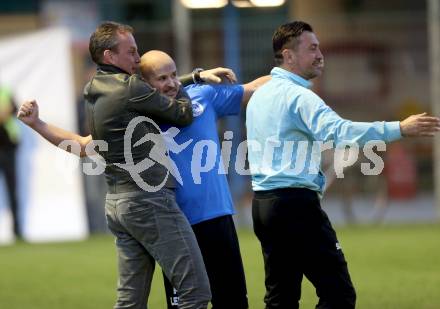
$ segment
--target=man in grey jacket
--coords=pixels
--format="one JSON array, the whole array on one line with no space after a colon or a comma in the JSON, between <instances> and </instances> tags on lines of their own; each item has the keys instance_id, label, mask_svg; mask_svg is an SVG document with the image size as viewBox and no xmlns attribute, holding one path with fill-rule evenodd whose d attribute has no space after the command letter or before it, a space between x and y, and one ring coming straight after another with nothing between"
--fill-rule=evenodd
<instances>
[{"instance_id":1,"label":"man in grey jacket","mask_svg":"<svg viewBox=\"0 0 440 309\"><path fill-rule=\"evenodd\" d=\"M133 120L150 118L158 123L163 122L183 126L192 123L192 110L190 100L184 91L180 90L175 100L161 95L154 89L149 87L136 73L140 60L131 27L112 22L107 22L100 25L90 38L89 50L93 60L98 66L97 73L85 87L86 110L93 139L106 141L108 149L96 150L107 162L105 173L108 189L105 208L107 222L110 230L116 236L119 270L118 296L115 308L146 308L155 261L159 263L166 275L178 290L181 297L180 308L206 308L211 296L207 277L202 258L194 235L188 222L176 204L172 181L165 166L152 160L145 170L137 172L138 178L133 179L131 168L135 168L152 154L154 143L148 142L134 146L142 137L148 134L159 135L159 131L149 121L143 121L132 127L131 140L127 141L125 134L127 128ZM162 189L145 191L139 187L139 182L155 187L164 184ZM126 161L127 152L131 152L133 166L127 166Z\"/></svg>"},{"instance_id":2,"label":"man in grey jacket","mask_svg":"<svg viewBox=\"0 0 440 309\"><path fill-rule=\"evenodd\" d=\"M93 60L98 66L97 73L85 87L86 111L92 136L97 140L105 140L108 146L107 151L98 151L107 163L105 174L108 187L105 210L109 228L116 237L119 265L118 299L115 308L146 308L148 294L156 260L182 296L181 308L206 308L211 296L206 272L197 242L188 222L176 204L172 181L168 174L167 168L157 162L139 173L141 180L153 187L165 182L164 186L156 192L148 192L141 190L129 171L122 168L120 164L126 161L126 144L125 132L130 122L138 116L147 116L156 121L179 125L189 125L192 121L192 111L190 99L181 89L176 99L169 99L148 86L136 73L140 60L131 27L109 22L99 26L90 38L89 50ZM134 144L147 134L159 134L158 130L146 121L135 126L129 143L134 165L140 162L154 149L152 143L144 143L134 148Z\"/></svg>"}]
</instances>

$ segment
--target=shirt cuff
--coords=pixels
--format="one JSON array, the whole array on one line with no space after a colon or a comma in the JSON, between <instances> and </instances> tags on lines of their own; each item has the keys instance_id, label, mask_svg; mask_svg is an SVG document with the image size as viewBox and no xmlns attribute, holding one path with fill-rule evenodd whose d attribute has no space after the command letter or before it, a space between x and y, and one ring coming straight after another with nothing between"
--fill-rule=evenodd
<instances>
[{"instance_id":1,"label":"shirt cuff","mask_svg":"<svg viewBox=\"0 0 440 309\"><path fill-rule=\"evenodd\" d=\"M391 122L385 122L386 138L386 142L392 142L398 140L402 138L400 127L400 122L398 121L395 121Z\"/></svg>"}]
</instances>

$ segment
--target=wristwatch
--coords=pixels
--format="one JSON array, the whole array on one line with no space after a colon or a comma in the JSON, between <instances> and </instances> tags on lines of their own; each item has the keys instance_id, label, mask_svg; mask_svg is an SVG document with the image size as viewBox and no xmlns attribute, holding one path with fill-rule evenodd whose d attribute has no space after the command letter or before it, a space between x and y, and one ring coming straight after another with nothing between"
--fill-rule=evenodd
<instances>
[{"instance_id":1,"label":"wristwatch","mask_svg":"<svg viewBox=\"0 0 440 309\"><path fill-rule=\"evenodd\" d=\"M200 68L195 68L192 72L193 83L194 82L196 84L204 83L204 81L200 76L200 72L204 71L204 69Z\"/></svg>"}]
</instances>

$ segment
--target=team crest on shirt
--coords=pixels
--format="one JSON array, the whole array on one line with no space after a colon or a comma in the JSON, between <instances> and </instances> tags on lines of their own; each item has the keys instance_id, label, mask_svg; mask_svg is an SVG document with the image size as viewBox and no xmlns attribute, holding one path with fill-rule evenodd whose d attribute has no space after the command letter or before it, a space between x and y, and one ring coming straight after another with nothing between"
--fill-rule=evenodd
<instances>
[{"instance_id":1,"label":"team crest on shirt","mask_svg":"<svg viewBox=\"0 0 440 309\"><path fill-rule=\"evenodd\" d=\"M193 117L197 117L201 115L204 111L204 109L205 109L203 105L197 102L193 102L192 105L193 113Z\"/></svg>"}]
</instances>

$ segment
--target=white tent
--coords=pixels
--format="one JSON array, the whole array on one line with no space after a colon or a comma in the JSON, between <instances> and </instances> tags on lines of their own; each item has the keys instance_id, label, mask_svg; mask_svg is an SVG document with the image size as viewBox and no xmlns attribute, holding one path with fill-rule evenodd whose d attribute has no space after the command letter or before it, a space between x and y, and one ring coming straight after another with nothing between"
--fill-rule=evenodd
<instances>
[{"instance_id":1,"label":"white tent","mask_svg":"<svg viewBox=\"0 0 440 309\"><path fill-rule=\"evenodd\" d=\"M18 164L18 190L22 224L25 239L32 242L82 239L87 236L87 224L78 158L59 150L44 140L26 126L22 126L22 141L19 149ZM46 121L72 131L76 131L76 111L74 94L69 32L64 29L50 29L26 35L0 40L0 83L9 86L19 104L27 99L36 99L40 107L40 117ZM0 174L0 244L13 242L11 219L4 187Z\"/></svg>"}]
</instances>

